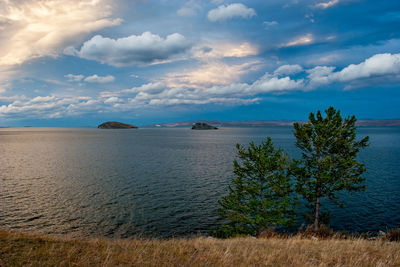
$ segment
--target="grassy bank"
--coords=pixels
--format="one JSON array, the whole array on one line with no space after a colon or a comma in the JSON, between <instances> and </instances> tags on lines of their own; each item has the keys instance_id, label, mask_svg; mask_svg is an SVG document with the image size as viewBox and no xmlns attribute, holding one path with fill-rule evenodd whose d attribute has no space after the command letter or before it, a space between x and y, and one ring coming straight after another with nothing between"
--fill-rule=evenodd
<instances>
[{"instance_id":1,"label":"grassy bank","mask_svg":"<svg viewBox=\"0 0 400 267\"><path fill-rule=\"evenodd\" d=\"M169 266L173 265L182 266L247 266L252 265L285 266L289 265L300 266L400 266L400 242L390 242L382 240L350 239L344 240L336 239L316 240L299 237L258 239L250 238L239 238L223 240L211 238L177 239L161 240L142 240L138 239L128 240L115 239L89 240L81 240L64 237L37 236L5 231L0 231L0 266L115 266L119 265L148 266Z\"/></svg>"}]
</instances>

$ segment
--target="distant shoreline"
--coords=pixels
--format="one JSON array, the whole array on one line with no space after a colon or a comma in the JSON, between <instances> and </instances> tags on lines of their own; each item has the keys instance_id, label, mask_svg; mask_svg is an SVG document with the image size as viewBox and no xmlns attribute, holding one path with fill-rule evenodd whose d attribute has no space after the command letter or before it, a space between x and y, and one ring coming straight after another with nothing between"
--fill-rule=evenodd
<instances>
[{"instance_id":1,"label":"distant shoreline","mask_svg":"<svg viewBox=\"0 0 400 267\"><path fill-rule=\"evenodd\" d=\"M191 128L195 122L202 122L218 127L227 127L225 128L234 127L292 127L294 122L304 123L307 121L301 120L260 120L238 121L229 121L207 120L198 120L196 121L188 121L165 123L161 123L145 125L139 125L140 128ZM358 119L355 126L362 127L368 126L373 127L393 127L400 126L400 119ZM85 126L0 126L0 128L30 128L34 127L47 128L97 128L97 124L92 126L87 125Z\"/></svg>"},{"instance_id":2,"label":"distant shoreline","mask_svg":"<svg viewBox=\"0 0 400 267\"><path fill-rule=\"evenodd\" d=\"M207 120L200 120L198 121L189 121L166 123L152 124L143 126L143 127L166 128L190 127L196 122L202 122L218 127L262 127L275 126L279 127L292 126L296 122L303 123L307 122L303 120L260 120L238 121L229 121ZM400 119L359 119L356 123L357 126L400 126Z\"/></svg>"}]
</instances>

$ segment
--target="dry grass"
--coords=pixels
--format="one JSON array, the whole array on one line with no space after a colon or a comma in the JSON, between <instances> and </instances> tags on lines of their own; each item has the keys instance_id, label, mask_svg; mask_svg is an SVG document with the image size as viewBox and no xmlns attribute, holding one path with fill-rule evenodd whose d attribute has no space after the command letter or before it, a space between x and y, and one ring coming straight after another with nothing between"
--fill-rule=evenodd
<instances>
[{"instance_id":1,"label":"dry grass","mask_svg":"<svg viewBox=\"0 0 400 267\"><path fill-rule=\"evenodd\" d=\"M35 236L5 231L0 231L0 266L159 266L400 266L400 243L381 240L349 239L345 240L335 239L313 240L299 236L287 238L274 237L265 239L239 238L223 240L211 238L178 239L160 240L141 240L137 239L129 240L110 239L96 240L84 240L70 239L63 237Z\"/></svg>"}]
</instances>

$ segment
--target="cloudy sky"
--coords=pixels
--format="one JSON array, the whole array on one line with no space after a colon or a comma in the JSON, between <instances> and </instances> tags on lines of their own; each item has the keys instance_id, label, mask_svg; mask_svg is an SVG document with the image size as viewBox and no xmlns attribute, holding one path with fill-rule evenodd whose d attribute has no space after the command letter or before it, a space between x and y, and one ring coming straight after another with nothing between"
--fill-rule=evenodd
<instances>
[{"instance_id":1,"label":"cloudy sky","mask_svg":"<svg viewBox=\"0 0 400 267\"><path fill-rule=\"evenodd\" d=\"M400 2L396 0L375 1L353 0L262 0L258 1L198 0L181 1L173 0L0 0L0 126L72 126L95 125L107 120L116 120L141 125L166 122L204 119L229 120L241 120L306 119L309 112L334 106L346 114L354 114L359 118L400 118Z\"/></svg>"}]
</instances>

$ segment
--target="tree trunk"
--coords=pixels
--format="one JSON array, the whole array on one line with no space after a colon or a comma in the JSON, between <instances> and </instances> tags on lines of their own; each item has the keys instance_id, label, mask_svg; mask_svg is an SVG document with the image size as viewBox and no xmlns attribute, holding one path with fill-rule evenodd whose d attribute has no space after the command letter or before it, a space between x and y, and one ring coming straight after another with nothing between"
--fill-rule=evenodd
<instances>
[{"instance_id":1,"label":"tree trunk","mask_svg":"<svg viewBox=\"0 0 400 267\"><path fill-rule=\"evenodd\" d=\"M315 214L314 227L314 231L318 231L319 229L319 211L320 201L320 197L318 197L316 198L315 207Z\"/></svg>"},{"instance_id":2,"label":"tree trunk","mask_svg":"<svg viewBox=\"0 0 400 267\"><path fill-rule=\"evenodd\" d=\"M320 192L321 186L320 188L321 182L321 176L320 178L321 172L321 165L320 161L321 159L319 151L317 152L318 164L318 169L317 178L316 194L315 211L314 230L316 233L319 229L319 216L320 198Z\"/></svg>"}]
</instances>

